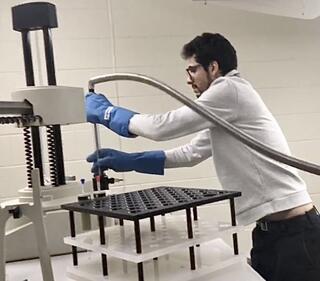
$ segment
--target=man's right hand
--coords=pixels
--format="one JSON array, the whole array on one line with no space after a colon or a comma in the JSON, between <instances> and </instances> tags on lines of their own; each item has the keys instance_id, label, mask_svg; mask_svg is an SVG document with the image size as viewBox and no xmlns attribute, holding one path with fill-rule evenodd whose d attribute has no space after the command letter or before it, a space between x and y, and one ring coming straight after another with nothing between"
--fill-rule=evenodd
<instances>
[{"instance_id":1,"label":"man's right hand","mask_svg":"<svg viewBox=\"0 0 320 281\"><path fill-rule=\"evenodd\" d=\"M137 114L137 113L121 107L113 106L111 102L102 94L88 93L86 96L86 103L87 121L93 123L98 123L103 125L110 129L116 133L121 136L128 137L137 137L129 132L129 122L133 115Z\"/></svg>"},{"instance_id":2,"label":"man's right hand","mask_svg":"<svg viewBox=\"0 0 320 281\"><path fill-rule=\"evenodd\" d=\"M102 94L88 93L85 98L86 98L86 105L87 121L91 123L97 123L102 124L103 122L103 117L107 108L111 106L112 108L113 104Z\"/></svg>"}]
</instances>

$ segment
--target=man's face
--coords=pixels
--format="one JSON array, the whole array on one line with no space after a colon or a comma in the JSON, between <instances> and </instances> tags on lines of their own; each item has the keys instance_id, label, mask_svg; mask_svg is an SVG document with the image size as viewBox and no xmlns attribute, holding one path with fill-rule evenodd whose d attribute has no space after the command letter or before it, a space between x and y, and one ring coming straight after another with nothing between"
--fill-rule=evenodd
<instances>
[{"instance_id":1,"label":"man's face","mask_svg":"<svg viewBox=\"0 0 320 281\"><path fill-rule=\"evenodd\" d=\"M208 89L210 85L214 79L211 76L210 72L205 70L202 65L201 65L196 61L194 56L187 59L188 65L186 69L188 75L187 76L187 84L191 85L193 90L196 94L197 97L200 97L201 94Z\"/></svg>"}]
</instances>

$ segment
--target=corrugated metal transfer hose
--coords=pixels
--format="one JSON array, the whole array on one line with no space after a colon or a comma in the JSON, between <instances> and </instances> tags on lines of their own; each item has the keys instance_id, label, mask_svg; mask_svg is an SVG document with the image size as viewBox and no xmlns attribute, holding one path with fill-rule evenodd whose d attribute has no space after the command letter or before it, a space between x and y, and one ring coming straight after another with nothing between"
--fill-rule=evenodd
<instances>
[{"instance_id":1,"label":"corrugated metal transfer hose","mask_svg":"<svg viewBox=\"0 0 320 281\"><path fill-rule=\"evenodd\" d=\"M306 171L313 174L320 175L320 167L319 165L298 159L280 152L272 148L253 138L235 127L215 114L200 106L176 90L162 82L150 77L139 74L131 73L114 73L95 77L94 77L89 80L89 88L92 92L94 89L94 85L100 83L111 81L126 80L140 82L152 86L161 90L173 97L196 112L207 120L220 127L240 141L258 152L270 158L298 169Z\"/></svg>"}]
</instances>

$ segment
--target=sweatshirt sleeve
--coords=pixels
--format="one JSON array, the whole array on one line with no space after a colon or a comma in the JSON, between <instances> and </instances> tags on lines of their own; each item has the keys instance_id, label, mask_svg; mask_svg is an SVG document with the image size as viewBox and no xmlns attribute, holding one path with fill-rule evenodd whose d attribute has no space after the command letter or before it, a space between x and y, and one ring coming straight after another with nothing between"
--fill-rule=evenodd
<instances>
[{"instance_id":1,"label":"sweatshirt sleeve","mask_svg":"<svg viewBox=\"0 0 320 281\"><path fill-rule=\"evenodd\" d=\"M166 159L165 164L165 168L189 167L194 166L210 157L212 155L212 151L210 138L210 134L209 130L204 130L197 134L189 143L182 146L165 151Z\"/></svg>"},{"instance_id":2,"label":"sweatshirt sleeve","mask_svg":"<svg viewBox=\"0 0 320 281\"><path fill-rule=\"evenodd\" d=\"M215 125L202 117L191 109L186 106L183 106L177 109L161 114L136 114L130 119L129 128L130 133L157 141L163 141L185 136L205 129L214 127ZM229 122L235 120L237 113L237 93L232 83L226 77L220 77L219 81L215 81L195 102L199 105Z\"/></svg>"}]
</instances>

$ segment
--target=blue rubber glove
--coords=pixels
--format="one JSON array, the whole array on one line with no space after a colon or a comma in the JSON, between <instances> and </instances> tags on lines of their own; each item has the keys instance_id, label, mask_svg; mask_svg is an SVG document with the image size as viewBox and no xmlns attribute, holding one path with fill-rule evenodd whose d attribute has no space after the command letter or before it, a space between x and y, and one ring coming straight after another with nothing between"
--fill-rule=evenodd
<instances>
[{"instance_id":1,"label":"blue rubber glove","mask_svg":"<svg viewBox=\"0 0 320 281\"><path fill-rule=\"evenodd\" d=\"M88 156L87 159L88 162L93 162L92 171L95 175L99 173L99 166L102 172L107 169L111 169L117 172L121 172L134 171L142 173L162 175L164 174L165 155L164 151L151 151L136 153L126 153L121 151L110 149L99 149L99 159L97 162L97 154L96 152Z\"/></svg>"},{"instance_id":2,"label":"blue rubber glove","mask_svg":"<svg viewBox=\"0 0 320 281\"><path fill-rule=\"evenodd\" d=\"M111 102L102 94L88 93L86 96L86 105L87 121L91 123L98 123L103 125L107 127L119 135L126 137L137 137L128 131L129 122L133 115L137 113L121 107L113 106Z\"/></svg>"}]
</instances>

